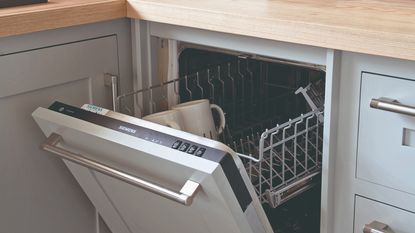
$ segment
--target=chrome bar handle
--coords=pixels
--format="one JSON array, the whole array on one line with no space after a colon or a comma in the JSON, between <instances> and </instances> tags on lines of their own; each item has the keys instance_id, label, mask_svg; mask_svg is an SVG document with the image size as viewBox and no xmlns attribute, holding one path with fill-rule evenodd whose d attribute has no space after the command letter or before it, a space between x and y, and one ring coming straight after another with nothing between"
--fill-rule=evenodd
<instances>
[{"instance_id":1,"label":"chrome bar handle","mask_svg":"<svg viewBox=\"0 0 415 233\"><path fill-rule=\"evenodd\" d=\"M128 174L104 164L91 160L81 155L56 146L56 145L62 141L62 137L56 133L52 133L47 139L47 140L40 145L41 149L52 153L62 158L94 170L110 176L138 187L158 195L174 201L186 206L190 206L195 196L201 188L200 184L190 180L187 180L179 192L176 192L152 183L135 176Z\"/></svg>"},{"instance_id":2,"label":"chrome bar handle","mask_svg":"<svg viewBox=\"0 0 415 233\"><path fill-rule=\"evenodd\" d=\"M415 116L415 108L414 106L406 105L400 103L396 100L383 97L377 99L375 98L371 99L370 103L370 107L373 108L387 111L397 113L403 114L411 116Z\"/></svg>"},{"instance_id":3,"label":"chrome bar handle","mask_svg":"<svg viewBox=\"0 0 415 233\"><path fill-rule=\"evenodd\" d=\"M375 221L373 221L369 224L365 224L364 228L363 229L363 233L394 233L394 232L388 225L381 222Z\"/></svg>"}]
</instances>

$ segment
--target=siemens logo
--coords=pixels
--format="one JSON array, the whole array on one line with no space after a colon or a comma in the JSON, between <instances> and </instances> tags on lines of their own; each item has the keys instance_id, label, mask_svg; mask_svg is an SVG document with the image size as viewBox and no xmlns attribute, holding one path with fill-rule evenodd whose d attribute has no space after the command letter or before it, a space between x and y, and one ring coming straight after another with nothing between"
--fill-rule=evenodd
<instances>
[{"instance_id":1,"label":"siemens logo","mask_svg":"<svg viewBox=\"0 0 415 233\"><path fill-rule=\"evenodd\" d=\"M121 126L118 127L118 129L131 133L134 133L132 134L136 133L136 130L131 128L126 127L121 125Z\"/></svg>"}]
</instances>

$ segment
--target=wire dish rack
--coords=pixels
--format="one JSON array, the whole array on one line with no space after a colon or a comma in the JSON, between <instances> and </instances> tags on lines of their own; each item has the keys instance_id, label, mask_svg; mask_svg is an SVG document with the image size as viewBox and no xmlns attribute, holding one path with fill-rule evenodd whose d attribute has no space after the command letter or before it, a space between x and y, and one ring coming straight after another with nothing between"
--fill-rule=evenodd
<instances>
[{"instance_id":1,"label":"wire dish rack","mask_svg":"<svg viewBox=\"0 0 415 233\"><path fill-rule=\"evenodd\" d=\"M319 182L317 178L321 170L322 142L322 130L323 124L319 119L323 112L316 110L300 116L285 123L277 126L262 133L258 140L251 137L238 146L237 150L247 151L258 150L258 156L238 154L241 158L249 159L245 167L250 178L262 203L267 203L274 208L278 206L299 194L311 188Z\"/></svg>"},{"instance_id":2,"label":"wire dish rack","mask_svg":"<svg viewBox=\"0 0 415 233\"><path fill-rule=\"evenodd\" d=\"M189 69L179 78L145 88L141 90L119 96L117 101L121 101L127 96L138 96L150 104L147 108L147 114L167 110L169 101L173 98L175 103L180 103L205 98L218 105L225 111L227 125L218 139L233 149L243 161L248 174L261 202L266 203L274 208L319 183L319 176L321 169L324 97L324 72L311 70L307 67L295 66L289 66L275 62L267 62L252 60L246 57L237 57L206 67L193 70ZM144 111L146 107L142 106L139 111ZM300 112L309 112L304 115Z\"/></svg>"}]
</instances>

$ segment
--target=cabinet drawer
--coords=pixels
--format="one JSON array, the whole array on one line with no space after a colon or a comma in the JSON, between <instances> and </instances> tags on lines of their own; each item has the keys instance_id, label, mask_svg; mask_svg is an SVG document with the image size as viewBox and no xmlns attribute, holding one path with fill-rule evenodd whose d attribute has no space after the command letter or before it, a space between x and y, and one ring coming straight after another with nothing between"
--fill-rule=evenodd
<instances>
[{"instance_id":1,"label":"cabinet drawer","mask_svg":"<svg viewBox=\"0 0 415 233\"><path fill-rule=\"evenodd\" d=\"M412 178L415 177L415 117L386 110L377 109L370 107L370 103L373 98L379 98L383 97L396 100L405 105L415 106L415 81L404 79L372 74L367 73L363 73L362 77L360 103L359 125L356 174L357 178L385 186L412 194L415 194L415 183Z\"/></svg>"},{"instance_id":2,"label":"cabinet drawer","mask_svg":"<svg viewBox=\"0 0 415 233\"><path fill-rule=\"evenodd\" d=\"M354 229L354 233L363 233L363 229L365 224L369 224L374 221L377 221L388 225L390 230L393 230L388 232L401 233L411 233L415 232L415 213L404 210L390 205L371 200L360 196L355 196L355 212Z\"/></svg>"}]
</instances>

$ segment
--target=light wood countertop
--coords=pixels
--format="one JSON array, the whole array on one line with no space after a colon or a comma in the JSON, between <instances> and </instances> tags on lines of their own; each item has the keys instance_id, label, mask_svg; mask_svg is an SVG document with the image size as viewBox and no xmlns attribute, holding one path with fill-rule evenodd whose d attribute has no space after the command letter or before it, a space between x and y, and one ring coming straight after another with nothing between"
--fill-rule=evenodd
<instances>
[{"instance_id":1,"label":"light wood countertop","mask_svg":"<svg viewBox=\"0 0 415 233\"><path fill-rule=\"evenodd\" d=\"M127 0L127 16L133 18L198 28L216 31L308 45L405 59L415 60L415 1L411 0L279 0L209 0L205 1L187 0Z\"/></svg>"},{"instance_id":2,"label":"light wood countertop","mask_svg":"<svg viewBox=\"0 0 415 233\"><path fill-rule=\"evenodd\" d=\"M415 60L415 1L411 0L241 0L83 0L49 0L49 3L0 9L0 36L8 36L89 23L127 17L184 26L248 36L342 50L404 59Z\"/></svg>"},{"instance_id":3,"label":"light wood countertop","mask_svg":"<svg viewBox=\"0 0 415 233\"><path fill-rule=\"evenodd\" d=\"M6 8L0 8L0 37L5 36L17 35L27 33L76 25L96 22L125 17L126 15L126 5L125 0L49 0L48 3L30 5Z\"/></svg>"}]
</instances>

